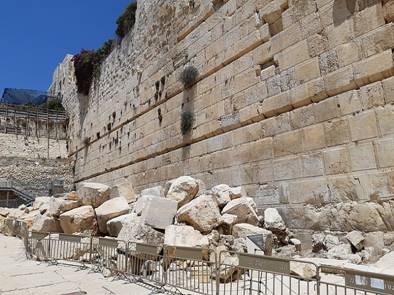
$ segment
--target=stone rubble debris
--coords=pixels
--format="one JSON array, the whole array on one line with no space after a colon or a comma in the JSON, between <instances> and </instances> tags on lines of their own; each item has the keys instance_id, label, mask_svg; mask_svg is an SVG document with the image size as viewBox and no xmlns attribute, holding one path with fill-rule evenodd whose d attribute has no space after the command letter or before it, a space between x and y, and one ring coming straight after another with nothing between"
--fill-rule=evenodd
<instances>
[{"instance_id":1,"label":"stone rubble debris","mask_svg":"<svg viewBox=\"0 0 394 295\"><path fill-rule=\"evenodd\" d=\"M291 232L287 226L292 222L282 209L269 208L259 211L253 199L248 197L243 187L232 187L223 183L207 190L201 181L188 176L183 176L166 183L164 187L159 186L144 189L140 194L136 194L131 183L125 180L112 186L98 183L82 183L78 190L54 197L40 197L35 200L31 207L21 206L17 209L0 208L0 232L7 235L15 235L22 230L16 221L22 221L28 230L72 234L89 234L104 237L118 238L119 240L157 245L160 250L163 246L186 247L198 247L211 251L204 258L212 260L215 252L228 266L220 270L219 279L227 282L237 275L238 259L234 252L271 255L287 258L303 256L315 259L339 259L358 264L376 261L385 254L394 250L394 225L390 223L389 208L394 208L392 200L384 204L368 203L360 204L351 202L346 204L328 205L319 209L308 207L306 211L305 222L314 224L315 230L308 232L310 242L302 235ZM309 280L316 275L313 269L300 263L296 263L291 266L291 273ZM320 226L325 222L333 227ZM345 226L348 231L339 231ZM357 224L363 217L365 220ZM361 225L366 227L363 232Z\"/></svg>"}]
</instances>

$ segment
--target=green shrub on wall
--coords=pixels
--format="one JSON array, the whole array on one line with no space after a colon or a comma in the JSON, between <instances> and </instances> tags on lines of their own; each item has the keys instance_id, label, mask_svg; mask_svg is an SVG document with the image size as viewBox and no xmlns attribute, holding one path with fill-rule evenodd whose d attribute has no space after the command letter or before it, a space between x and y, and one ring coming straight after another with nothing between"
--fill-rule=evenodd
<instances>
[{"instance_id":1,"label":"green shrub on wall","mask_svg":"<svg viewBox=\"0 0 394 295\"><path fill-rule=\"evenodd\" d=\"M133 27L135 23L136 12L137 8L137 2L133 3L131 3L126 9L121 16L119 16L116 22L117 26L116 33L119 38L122 39L130 32Z\"/></svg>"},{"instance_id":2,"label":"green shrub on wall","mask_svg":"<svg viewBox=\"0 0 394 295\"><path fill-rule=\"evenodd\" d=\"M73 58L76 80L77 84L78 92L85 95L89 95L89 91L94 78L98 78L100 73L101 66L103 62L108 56L111 52L113 47L113 40L109 40L104 43L102 47L96 50L88 50L82 49L80 53L76 54Z\"/></svg>"},{"instance_id":3,"label":"green shrub on wall","mask_svg":"<svg viewBox=\"0 0 394 295\"><path fill-rule=\"evenodd\" d=\"M197 68L196 68L193 66L187 66L182 72L180 76L180 80L183 84L185 88L189 88L190 87L195 83L197 79L199 74Z\"/></svg>"}]
</instances>

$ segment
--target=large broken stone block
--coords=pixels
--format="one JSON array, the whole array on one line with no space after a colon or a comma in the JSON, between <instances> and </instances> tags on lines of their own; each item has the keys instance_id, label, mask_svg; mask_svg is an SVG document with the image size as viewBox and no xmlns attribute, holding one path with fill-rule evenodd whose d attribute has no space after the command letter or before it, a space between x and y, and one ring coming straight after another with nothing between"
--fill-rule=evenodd
<instances>
[{"instance_id":1,"label":"large broken stone block","mask_svg":"<svg viewBox=\"0 0 394 295\"><path fill-rule=\"evenodd\" d=\"M218 230L221 234L230 235L231 235L232 231L232 227L236 224L238 217L235 215L229 214L225 214L221 217L220 224Z\"/></svg>"},{"instance_id":2,"label":"large broken stone block","mask_svg":"<svg viewBox=\"0 0 394 295\"><path fill-rule=\"evenodd\" d=\"M52 197L47 204L48 208L46 212L47 215L50 216L58 217L63 213L79 207L80 205L80 201L77 201L67 200L63 198L54 198Z\"/></svg>"},{"instance_id":3,"label":"large broken stone block","mask_svg":"<svg viewBox=\"0 0 394 295\"><path fill-rule=\"evenodd\" d=\"M136 214L135 213L132 213L120 216L119 216L108 221L107 224L107 231L109 235L113 237L117 237L119 234L124 225L130 222L131 222L132 219L136 217Z\"/></svg>"},{"instance_id":4,"label":"large broken stone block","mask_svg":"<svg viewBox=\"0 0 394 295\"><path fill-rule=\"evenodd\" d=\"M234 225L233 230L233 236L236 238L246 238L249 236L257 235L261 235L262 240L262 244L263 250L265 255L272 255L273 240L273 236L271 231L249 224L245 223L242 223Z\"/></svg>"},{"instance_id":5,"label":"large broken stone block","mask_svg":"<svg viewBox=\"0 0 394 295\"><path fill-rule=\"evenodd\" d=\"M165 233L164 244L168 246L189 247L199 247L206 248L210 245L207 237L202 235L198 230L193 229L193 227L185 225L171 225L165 228Z\"/></svg>"},{"instance_id":6,"label":"large broken stone block","mask_svg":"<svg viewBox=\"0 0 394 295\"><path fill-rule=\"evenodd\" d=\"M163 190L162 186L156 186L154 187L145 189L141 191L141 196L153 196L160 197L164 198L165 197L164 192L164 188Z\"/></svg>"},{"instance_id":7,"label":"large broken stone block","mask_svg":"<svg viewBox=\"0 0 394 295\"><path fill-rule=\"evenodd\" d=\"M349 242L357 251L361 251L364 247L364 241L365 239L363 235L360 231L352 231L346 235L346 238Z\"/></svg>"},{"instance_id":8,"label":"large broken stone block","mask_svg":"<svg viewBox=\"0 0 394 295\"><path fill-rule=\"evenodd\" d=\"M130 203L134 202L137 200L137 196L131 183L125 180L124 180L111 187L110 192L110 197L111 199L121 197L125 198L129 204Z\"/></svg>"},{"instance_id":9,"label":"large broken stone block","mask_svg":"<svg viewBox=\"0 0 394 295\"><path fill-rule=\"evenodd\" d=\"M259 219L256 213L255 208L256 210L256 205L253 200L252 198L246 197L240 197L242 198L235 199L231 201L223 208L222 213L223 214L230 214L238 216L237 223L248 223L254 225L258 225L259 223Z\"/></svg>"},{"instance_id":10,"label":"large broken stone block","mask_svg":"<svg viewBox=\"0 0 394 295\"><path fill-rule=\"evenodd\" d=\"M217 204L215 197L211 195L202 195L189 203L180 208L177 213L177 221L181 223L183 222L194 227L196 229L203 233L209 233L213 229L219 225L221 218L220 211Z\"/></svg>"},{"instance_id":11,"label":"large broken stone block","mask_svg":"<svg viewBox=\"0 0 394 295\"><path fill-rule=\"evenodd\" d=\"M152 195L142 195L144 196L140 196L134 204L133 209L132 211L138 215L141 215L144 209L149 203L150 201L158 198L158 196Z\"/></svg>"},{"instance_id":12,"label":"large broken stone block","mask_svg":"<svg viewBox=\"0 0 394 295\"><path fill-rule=\"evenodd\" d=\"M149 200L142 213L142 217L145 223L146 224L153 227L153 228L160 229L164 230L167 226L173 224L174 218L177 212L177 207L178 203L173 200L162 198L154 198Z\"/></svg>"},{"instance_id":13,"label":"large broken stone block","mask_svg":"<svg viewBox=\"0 0 394 295\"><path fill-rule=\"evenodd\" d=\"M47 203L51 200L51 197L39 197L35 198L35 199L33 203L33 210L37 210L38 209L42 206Z\"/></svg>"},{"instance_id":14,"label":"large broken stone block","mask_svg":"<svg viewBox=\"0 0 394 295\"><path fill-rule=\"evenodd\" d=\"M77 190L77 192L81 199L83 205L90 205L96 208L103 204L105 202L110 198L110 187L104 184L96 183L92 183L84 182L86 183L82 183L81 187Z\"/></svg>"},{"instance_id":15,"label":"large broken stone block","mask_svg":"<svg viewBox=\"0 0 394 295\"><path fill-rule=\"evenodd\" d=\"M245 190L241 187L231 187L225 184L221 184L216 186L211 189L212 193L216 196L219 207L223 207L229 202L234 199L247 196Z\"/></svg>"},{"instance_id":16,"label":"large broken stone block","mask_svg":"<svg viewBox=\"0 0 394 295\"><path fill-rule=\"evenodd\" d=\"M38 214L40 215L37 215L33 222L32 231L36 232L49 233L57 233L62 232L59 221L57 218L50 216L44 214L44 215Z\"/></svg>"},{"instance_id":17,"label":"large broken stone block","mask_svg":"<svg viewBox=\"0 0 394 295\"><path fill-rule=\"evenodd\" d=\"M120 232L119 231L118 239L125 241L137 242L141 243L145 243L153 245L162 246L164 241L164 234L160 232L145 224L141 217L135 215L125 224L123 226Z\"/></svg>"},{"instance_id":18,"label":"large broken stone block","mask_svg":"<svg viewBox=\"0 0 394 295\"><path fill-rule=\"evenodd\" d=\"M186 204L192 200L197 194L199 190L199 182L195 179L191 177L187 176L183 176L171 181L171 184L166 195L167 198L174 200L178 202L178 208Z\"/></svg>"},{"instance_id":19,"label":"large broken stone block","mask_svg":"<svg viewBox=\"0 0 394 295\"><path fill-rule=\"evenodd\" d=\"M97 224L96 219L95 212L92 206L88 205L89 206L84 206L71 210L60 215L60 225L64 233L69 234L80 233L88 231L95 233L97 230Z\"/></svg>"},{"instance_id":20,"label":"large broken stone block","mask_svg":"<svg viewBox=\"0 0 394 295\"><path fill-rule=\"evenodd\" d=\"M286 226L282 218L278 212L277 209L273 208L267 208L264 212L264 224L265 228L274 232L279 232L284 231L286 230Z\"/></svg>"},{"instance_id":21,"label":"large broken stone block","mask_svg":"<svg viewBox=\"0 0 394 295\"><path fill-rule=\"evenodd\" d=\"M99 230L101 233L106 234L107 232L107 223L109 220L122 215L128 214L130 210L127 200L123 197L116 197L118 198L111 199L103 203L102 205L95 209Z\"/></svg>"},{"instance_id":22,"label":"large broken stone block","mask_svg":"<svg viewBox=\"0 0 394 295\"><path fill-rule=\"evenodd\" d=\"M36 218L40 213L40 211L38 210L33 210L28 213L20 217L20 220L24 222L25 222L26 226L27 226L28 230L31 230L33 223Z\"/></svg>"}]
</instances>

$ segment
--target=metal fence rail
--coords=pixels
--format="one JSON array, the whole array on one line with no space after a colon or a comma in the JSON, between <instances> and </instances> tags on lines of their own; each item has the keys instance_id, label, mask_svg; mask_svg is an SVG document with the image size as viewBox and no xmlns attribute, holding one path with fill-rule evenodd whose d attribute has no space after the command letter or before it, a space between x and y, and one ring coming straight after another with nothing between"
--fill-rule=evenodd
<instances>
[{"instance_id":1,"label":"metal fence rail","mask_svg":"<svg viewBox=\"0 0 394 295\"><path fill-rule=\"evenodd\" d=\"M60 234L55 234L28 232L22 229L19 235L24 238L28 257L58 263L76 263L82 267L90 266L96 271L108 270L114 275L122 276L130 281L141 281L152 284L158 288L172 287L182 294L183 290L188 293L212 295L365 295L394 295L394 276L385 275L329 266L319 266L308 261L277 258L268 256L239 253L223 251L218 255L211 251L199 248L175 247L151 245L106 238ZM299 277L294 269L302 270L305 274Z\"/></svg>"}]
</instances>

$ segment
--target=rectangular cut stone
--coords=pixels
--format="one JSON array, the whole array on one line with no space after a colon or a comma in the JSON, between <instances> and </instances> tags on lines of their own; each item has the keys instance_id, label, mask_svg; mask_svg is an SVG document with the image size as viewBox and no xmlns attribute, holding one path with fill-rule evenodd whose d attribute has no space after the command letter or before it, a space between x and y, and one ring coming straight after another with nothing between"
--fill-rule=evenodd
<instances>
[{"instance_id":1,"label":"rectangular cut stone","mask_svg":"<svg viewBox=\"0 0 394 295\"><path fill-rule=\"evenodd\" d=\"M338 70L334 72L330 73L324 77L324 81L326 90L328 95L335 95L346 91L351 90L356 88L356 85L354 81L354 73L352 65L345 67Z\"/></svg>"},{"instance_id":2,"label":"rectangular cut stone","mask_svg":"<svg viewBox=\"0 0 394 295\"><path fill-rule=\"evenodd\" d=\"M394 77L390 77L390 78L383 80L382 84L385 93L385 97L386 103L390 103L394 102Z\"/></svg>"},{"instance_id":3,"label":"rectangular cut stone","mask_svg":"<svg viewBox=\"0 0 394 295\"><path fill-rule=\"evenodd\" d=\"M153 227L153 228L160 229L164 230L167 226L172 224L175 216L177 212L177 207L178 205L176 201L168 199L155 197L157 198L150 199L144 209L143 208L142 217L145 223L146 224Z\"/></svg>"},{"instance_id":4,"label":"rectangular cut stone","mask_svg":"<svg viewBox=\"0 0 394 295\"><path fill-rule=\"evenodd\" d=\"M366 143L364 144L356 144L356 145L349 148L352 167L352 171L358 171L370 169L375 169L376 167L374 148L372 144L373 143Z\"/></svg>"},{"instance_id":5,"label":"rectangular cut stone","mask_svg":"<svg viewBox=\"0 0 394 295\"><path fill-rule=\"evenodd\" d=\"M327 146L334 146L346 143L350 141L351 140L349 124L347 119L340 119L336 120L330 121L324 124L325 128L325 133Z\"/></svg>"},{"instance_id":6,"label":"rectangular cut stone","mask_svg":"<svg viewBox=\"0 0 394 295\"><path fill-rule=\"evenodd\" d=\"M348 150L345 148L335 148L337 149L333 149L325 151L324 154L325 169L327 174L331 175L334 174L340 174L347 173L351 171L351 167Z\"/></svg>"},{"instance_id":7,"label":"rectangular cut stone","mask_svg":"<svg viewBox=\"0 0 394 295\"><path fill-rule=\"evenodd\" d=\"M304 177L308 177L319 176L323 175L324 171L324 169L323 158L322 153L314 153L312 154L308 154L301 157L302 162L303 174Z\"/></svg>"},{"instance_id":8,"label":"rectangular cut stone","mask_svg":"<svg viewBox=\"0 0 394 295\"><path fill-rule=\"evenodd\" d=\"M301 131L303 131L303 147L304 151L308 151L320 149L326 146L325 140L324 129L323 124L316 124L318 125L313 125L305 128Z\"/></svg>"},{"instance_id":9,"label":"rectangular cut stone","mask_svg":"<svg viewBox=\"0 0 394 295\"><path fill-rule=\"evenodd\" d=\"M306 40L304 40L284 50L280 53L277 56L279 67L281 71L298 64L309 59L309 52L308 45Z\"/></svg>"},{"instance_id":10,"label":"rectangular cut stone","mask_svg":"<svg viewBox=\"0 0 394 295\"><path fill-rule=\"evenodd\" d=\"M376 149L378 162L380 168L383 168L394 167L394 139L386 139L384 140L380 140L375 142Z\"/></svg>"},{"instance_id":11,"label":"rectangular cut stone","mask_svg":"<svg viewBox=\"0 0 394 295\"><path fill-rule=\"evenodd\" d=\"M277 157L288 155L293 155L301 152L302 150L302 132L299 130L295 131L291 131L286 133L280 134L274 137L274 156Z\"/></svg>"},{"instance_id":12,"label":"rectangular cut stone","mask_svg":"<svg viewBox=\"0 0 394 295\"><path fill-rule=\"evenodd\" d=\"M382 84L379 80L378 82L372 83L367 85L360 88L360 93L362 109L366 110L377 106L381 106L385 104L384 90L383 89Z\"/></svg>"},{"instance_id":13,"label":"rectangular cut stone","mask_svg":"<svg viewBox=\"0 0 394 295\"><path fill-rule=\"evenodd\" d=\"M377 137L378 133L377 124L375 114L372 110L367 112L364 112L356 115L349 118L350 129L351 133L352 141L356 141L371 138Z\"/></svg>"},{"instance_id":14,"label":"rectangular cut stone","mask_svg":"<svg viewBox=\"0 0 394 295\"><path fill-rule=\"evenodd\" d=\"M287 157L279 160L274 160L273 164L274 168L274 176L275 180L282 180L298 178L301 170L301 163L299 157Z\"/></svg>"},{"instance_id":15,"label":"rectangular cut stone","mask_svg":"<svg viewBox=\"0 0 394 295\"><path fill-rule=\"evenodd\" d=\"M383 108L380 108L376 109L376 115L378 120L379 128L380 131L383 137L390 134L394 134L394 106L392 105L387 105Z\"/></svg>"}]
</instances>

